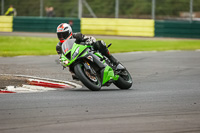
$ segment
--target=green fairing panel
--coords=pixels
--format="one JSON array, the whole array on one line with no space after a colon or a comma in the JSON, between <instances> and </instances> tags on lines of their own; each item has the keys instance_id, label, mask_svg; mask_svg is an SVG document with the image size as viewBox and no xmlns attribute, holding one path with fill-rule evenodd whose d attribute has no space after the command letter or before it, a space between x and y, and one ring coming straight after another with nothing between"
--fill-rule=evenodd
<instances>
[{"instance_id":1,"label":"green fairing panel","mask_svg":"<svg viewBox=\"0 0 200 133\"><path fill-rule=\"evenodd\" d=\"M105 58L99 53L97 52L94 54L102 59ZM104 59L102 63L105 63L105 61Z\"/></svg>"},{"instance_id":2,"label":"green fairing panel","mask_svg":"<svg viewBox=\"0 0 200 133\"><path fill-rule=\"evenodd\" d=\"M64 64L64 61L68 60L69 61L65 56L65 55L62 54L61 57L61 62L63 66L67 67L69 65Z\"/></svg>"},{"instance_id":3,"label":"green fairing panel","mask_svg":"<svg viewBox=\"0 0 200 133\"><path fill-rule=\"evenodd\" d=\"M62 64L66 67L72 64L77 58L80 54L81 53L88 47L91 47L86 45L81 45L74 43L72 48L67 52L66 52L64 56L62 53L61 58ZM74 53L77 49L79 46L79 52L78 56L77 56L74 58L72 58ZM69 60L65 57L70 51L71 53L71 60ZM67 65L62 62L65 61L68 60L69 62ZM81 57L85 56L88 52L87 50L84 54L83 52L83 55Z\"/></svg>"},{"instance_id":4,"label":"green fairing panel","mask_svg":"<svg viewBox=\"0 0 200 133\"><path fill-rule=\"evenodd\" d=\"M114 71L113 70L110 66L106 66L104 70L103 80L102 85L109 81L109 80L113 79L114 80L118 80L119 76L118 75L114 75Z\"/></svg>"},{"instance_id":5,"label":"green fairing panel","mask_svg":"<svg viewBox=\"0 0 200 133\"><path fill-rule=\"evenodd\" d=\"M94 54L101 58L103 58L103 56L99 53L97 52Z\"/></svg>"}]
</instances>

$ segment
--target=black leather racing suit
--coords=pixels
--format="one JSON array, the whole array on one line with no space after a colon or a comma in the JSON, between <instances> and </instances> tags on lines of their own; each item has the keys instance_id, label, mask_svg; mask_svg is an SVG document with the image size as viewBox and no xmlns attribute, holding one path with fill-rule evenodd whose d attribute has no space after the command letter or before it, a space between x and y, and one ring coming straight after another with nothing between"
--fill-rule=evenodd
<instances>
[{"instance_id":1,"label":"black leather racing suit","mask_svg":"<svg viewBox=\"0 0 200 133\"><path fill-rule=\"evenodd\" d=\"M104 42L100 40L101 41L97 41L91 44L93 46L94 50L98 51L103 55L104 55L111 60L111 63L112 61L115 66L116 64L117 66L118 62L110 53L107 47L106 46L105 42ZM86 36L81 33L73 33L71 38L69 39L76 39L76 43L78 43L86 41L84 38ZM62 54L62 43L64 42L59 41L61 42L58 42L56 46L56 50L59 55Z\"/></svg>"}]
</instances>

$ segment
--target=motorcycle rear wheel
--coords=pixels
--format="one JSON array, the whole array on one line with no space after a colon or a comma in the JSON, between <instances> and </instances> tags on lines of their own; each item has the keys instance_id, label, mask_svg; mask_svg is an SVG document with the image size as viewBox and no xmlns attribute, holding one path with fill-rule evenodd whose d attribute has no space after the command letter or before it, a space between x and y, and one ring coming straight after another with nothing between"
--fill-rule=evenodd
<instances>
[{"instance_id":1,"label":"motorcycle rear wheel","mask_svg":"<svg viewBox=\"0 0 200 133\"><path fill-rule=\"evenodd\" d=\"M83 84L89 89L93 91L99 91L101 88L101 83L97 76L95 76L96 81L95 79L94 81L94 76L89 76L88 72L87 74L86 71L83 65L82 64L78 64L74 67L74 71L76 75Z\"/></svg>"},{"instance_id":2,"label":"motorcycle rear wheel","mask_svg":"<svg viewBox=\"0 0 200 133\"><path fill-rule=\"evenodd\" d=\"M131 88L132 84L132 79L130 74L125 68L125 71L124 69L122 73L124 74L119 74L119 76L118 80L114 82L115 85L122 90L127 90Z\"/></svg>"}]
</instances>

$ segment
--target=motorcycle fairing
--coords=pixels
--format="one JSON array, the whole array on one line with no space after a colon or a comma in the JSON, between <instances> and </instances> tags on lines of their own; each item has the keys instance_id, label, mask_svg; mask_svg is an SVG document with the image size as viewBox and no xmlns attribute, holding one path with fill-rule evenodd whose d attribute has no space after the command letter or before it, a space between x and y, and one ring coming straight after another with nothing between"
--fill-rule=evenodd
<instances>
[{"instance_id":1,"label":"motorcycle fairing","mask_svg":"<svg viewBox=\"0 0 200 133\"><path fill-rule=\"evenodd\" d=\"M85 56L87 53L86 48L89 46L85 45L79 45L75 43L75 39L69 39L71 40L66 40L62 45L63 55L62 53L61 58L62 62L66 61L66 60L70 62L67 64L62 64L66 67L70 65L81 55L81 56Z\"/></svg>"},{"instance_id":2,"label":"motorcycle fairing","mask_svg":"<svg viewBox=\"0 0 200 133\"><path fill-rule=\"evenodd\" d=\"M80 58L85 58L86 60L88 56L92 56L92 59L95 64L101 69L100 73L102 81L102 85L103 85L109 81L112 80L117 81L119 77L119 75L115 75L113 70L110 66L105 63L105 59L104 58L100 53L96 52L95 53L91 52L88 51L87 48L92 46L76 44L75 41L75 39L69 39L71 40L66 40L62 45L63 54L61 55L61 59L63 64L65 67L69 66L76 60ZM91 69L89 65L88 67L87 64L84 64L87 69ZM68 64L64 64L63 62L67 60L68 62ZM91 71L92 73L92 70Z\"/></svg>"},{"instance_id":3,"label":"motorcycle fairing","mask_svg":"<svg viewBox=\"0 0 200 133\"><path fill-rule=\"evenodd\" d=\"M116 80L114 81L118 80L119 76L120 75L115 75L113 69L109 66L108 65L103 69L101 70L102 84L103 85L107 82L111 80Z\"/></svg>"}]
</instances>

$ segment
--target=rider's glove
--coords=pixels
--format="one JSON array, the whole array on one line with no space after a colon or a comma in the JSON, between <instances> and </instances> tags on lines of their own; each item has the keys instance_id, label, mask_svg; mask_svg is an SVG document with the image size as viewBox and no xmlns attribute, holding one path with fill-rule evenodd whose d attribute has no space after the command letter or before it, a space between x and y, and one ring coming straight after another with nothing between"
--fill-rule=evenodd
<instances>
[{"instance_id":1,"label":"rider's glove","mask_svg":"<svg viewBox=\"0 0 200 133\"><path fill-rule=\"evenodd\" d=\"M91 45L95 43L96 41L96 39L92 36L85 36L84 38L86 46L87 45Z\"/></svg>"},{"instance_id":2,"label":"rider's glove","mask_svg":"<svg viewBox=\"0 0 200 133\"><path fill-rule=\"evenodd\" d=\"M85 36L81 33L73 33L73 37L75 38L77 43L84 42L85 41L84 38Z\"/></svg>"}]
</instances>

